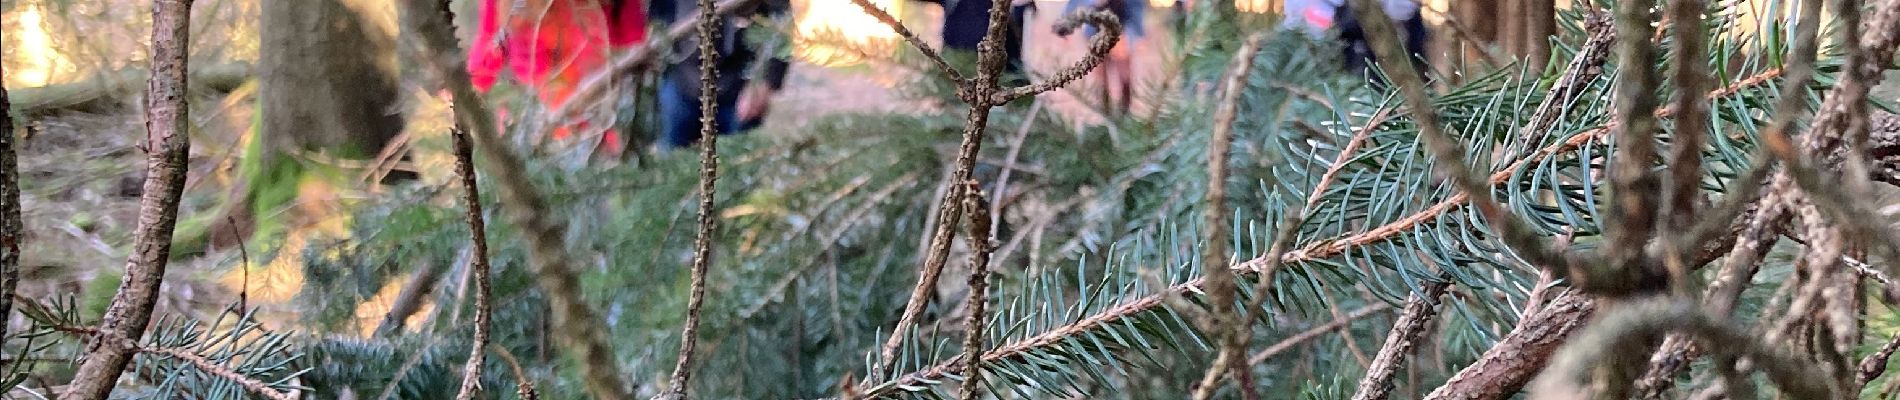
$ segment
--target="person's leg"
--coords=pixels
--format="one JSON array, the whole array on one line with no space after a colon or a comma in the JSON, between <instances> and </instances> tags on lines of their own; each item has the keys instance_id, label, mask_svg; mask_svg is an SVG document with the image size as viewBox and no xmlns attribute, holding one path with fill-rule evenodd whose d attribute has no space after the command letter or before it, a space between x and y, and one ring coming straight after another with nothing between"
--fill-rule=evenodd
<instances>
[{"instance_id":1,"label":"person's leg","mask_svg":"<svg viewBox=\"0 0 1900 400\"><path fill-rule=\"evenodd\" d=\"M700 114L697 99L687 95L674 79L662 77L657 96L660 115L661 130L663 137L662 144L663 148L677 148L689 146L697 140L700 128L698 119Z\"/></svg>"}]
</instances>

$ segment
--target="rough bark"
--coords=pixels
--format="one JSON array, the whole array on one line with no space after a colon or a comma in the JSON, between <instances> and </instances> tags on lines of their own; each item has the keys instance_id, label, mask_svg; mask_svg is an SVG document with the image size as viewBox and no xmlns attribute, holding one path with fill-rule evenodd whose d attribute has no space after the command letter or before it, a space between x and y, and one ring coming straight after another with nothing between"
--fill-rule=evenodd
<instances>
[{"instance_id":1,"label":"rough bark","mask_svg":"<svg viewBox=\"0 0 1900 400\"><path fill-rule=\"evenodd\" d=\"M11 103L6 89L0 86L0 338L7 337L7 325L5 321L10 318L12 299L18 280L21 241L24 235L24 227L22 218L18 168ZM4 76L4 66L0 66L0 76Z\"/></svg>"},{"instance_id":2,"label":"rough bark","mask_svg":"<svg viewBox=\"0 0 1900 400\"><path fill-rule=\"evenodd\" d=\"M1534 315L1528 317L1503 339L1480 357L1478 361L1461 370L1444 384L1425 397L1429 400L1474 399L1508 399L1540 373L1556 352L1576 330L1584 324L1595 311L1596 303L1590 296L1571 291L1559 295Z\"/></svg>"},{"instance_id":3,"label":"rough bark","mask_svg":"<svg viewBox=\"0 0 1900 400\"><path fill-rule=\"evenodd\" d=\"M108 398L133 354L135 341L142 336L151 319L169 256L172 235L187 169L189 119L186 94L189 23L192 0L157 0L153 9L152 64L146 97L147 137L143 148L147 155L147 172L133 247L121 283L88 346L72 382L61 397L65 399L94 400Z\"/></svg>"}]
</instances>

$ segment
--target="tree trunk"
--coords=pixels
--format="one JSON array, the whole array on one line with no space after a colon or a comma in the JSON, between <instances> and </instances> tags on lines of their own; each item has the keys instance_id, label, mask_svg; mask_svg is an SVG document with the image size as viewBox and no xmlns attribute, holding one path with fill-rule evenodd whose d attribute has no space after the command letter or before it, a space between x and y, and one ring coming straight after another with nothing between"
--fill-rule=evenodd
<instances>
[{"instance_id":1,"label":"tree trunk","mask_svg":"<svg viewBox=\"0 0 1900 400\"><path fill-rule=\"evenodd\" d=\"M147 95L147 139L143 146L147 156L147 171L132 254L122 278L122 282L102 320L71 383L61 398L83 400L105 399L110 395L131 357L134 347L150 322L169 256L172 235L186 175L189 140L188 130L190 122L186 101L187 47L191 0L158 0L153 9L152 66Z\"/></svg>"}]
</instances>

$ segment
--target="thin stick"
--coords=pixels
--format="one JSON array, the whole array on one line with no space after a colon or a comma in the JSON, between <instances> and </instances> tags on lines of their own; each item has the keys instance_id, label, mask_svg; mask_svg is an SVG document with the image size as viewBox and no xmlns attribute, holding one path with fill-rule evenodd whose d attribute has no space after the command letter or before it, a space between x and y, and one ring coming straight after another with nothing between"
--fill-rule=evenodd
<instances>
[{"instance_id":1,"label":"thin stick","mask_svg":"<svg viewBox=\"0 0 1900 400\"><path fill-rule=\"evenodd\" d=\"M1226 191L1234 122L1238 113L1240 99L1260 45L1266 36L1264 32L1250 35L1237 51L1228 72L1223 80L1224 90L1214 115L1214 127L1207 151L1208 188L1206 192L1203 246L1203 259L1207 296L1212 313L1208 329L1218 335L1220 342L1219 353L1193 391L1192 399L1207 400L1221 386L1220 381L1229 368L1247 368L1243 363L1249 337L1249 323L1235 305L1238 290L1233 271L1218 266L1231 264L1233 256L1227 242L1234 235L1229 230ZM1262 291L1258 296L1268 296Z\"/></svg>"},{"instance_id":2,"label":"thin stick","mask_svg":"<svg viewBox=\"0 0 1900 400\"><path fill-rule=\"evenodd\" d=\"M1604 252L1607 263L1602 273L1619 277L1632 286L1619 291L1639 293L1660 288L1657 284L1666 284L1665 275L1653 270L1642 250L1654 236L1657 226L1655 213L1661 181L1651 168L1657 156L1654 137L1658 121L1647 111L1656 109L1658 104L1654 91L1657 82L1654 51L1648 39L1652 34L1649 10L1656 0L1619 0L1615 8L1616 46L1618 76L1614 87L1615 119L1621 122L1611 132L1615 144L1609 168L1609 184L1610 198Z\"/></svg>"},{"instance_id":3,"label":"thin stick","mask_svg":"<svg viewBox=\"0 0 1900 400\"><path fill-rule=\"evenodd\" d=\"M1260 364L1303 343L1325 335L1331 332L1341 330L1349 326L1356 321L1372 315L1381 313L1392 308L1390 304L1382 303L1366 306L1337 317L1332 321L1284 339L1249 357L1248 364L1253 365Z\"/></svg>"},{"instance_id":4,"label":"thin stick","mask_svg":"<svg viewBox=\"0 0 1900 400\"><path fill-rule=\"evenodd\" d=\"M490 340L490 327L492 319L491 273L482 208L472 158L472 140L464 130L456 129L452 131L456 155L456 168L464 190L465 216L469 226L473 250L472 266L477 288L475 296L476 320L469 358L463 370L463 380L456 400L468 400L479 394L481 390L479 382L485 354L483 350Z\"/></svg>"},{"instance_id":5,"label":"thin stick","mask_svg":"<svg viewBox=\"0 0 1900 400\"><path fill-rule=\"evenodd\" d=\"M1900 333L1896 333L1891 339L1877 351L1864 359L1859 365L1858 382L1863 385L1882 375L1886 370L1890 359L1895 352L1900 349Z\"/></svg>"},{"instance_id":6,"label":"thin stick","mask_svg":"<svg viewBox=\"0 0 1900 400\"><path fill-rule=\"evenodd\" d=\"M1674 139L1669 165L1668 181L1663 188L1662 225L1670 232L1683 232L1693 228L1698 223L1695 219L1702 196L1701 191L1703 148L1708 129L1706 100L1698 95L1710 86L1707 69L1706 28L1699 22L1706 7L1706 0L1668 0L1668 13L1674 20L1688 22L1674 24L1671 33L1675 46L1672 67L1673 80L1677 85L1672 106L1680 114L1674 121ZM1687 296L1686 247L1696 244L1666 239L1664 265L1669 274L1672 291L1681 296Z\"/></svg>"},{"instance_id":7,"label":"thin stick","mask_svg":"<svg viewBox=\"0 0 1900 400\"><path fill-rule=\"evenodd\" d=\"M1358 400L1386 399L1391 394L1393 378L1437 314L1438 298L1445 293L1449 284L1442 282L1426 282L1420 291L1410 295L1404 310L1388 335L1387 340L1368 369L1365 377L1359 382L1357 391L1351 399Z\"/></svg>"},{"instance_id":8,"label":"thin stick","mask_svg":"<svg viewBox=\"0 0 1900 400\"><path fill-rule=\"evenodd\" d=\"M685 399L688 390L706 286L706 276L711 254L711 243L716 225L714 199L718 175L717 126L711 110L717 109L716 97L718 72L714 67L719 57L714 47L716 15L712 13L701 13L698 20L700 89L699 97L700 111L701 170L699 184L699 206L689 302L678 357L669 386L669 394L660 398ZM698 0L700 10L713 10L713 0Z\"/></svg>"},{"instance_id":9,"label":"thin stick","mask_svg":"<svg viewBox=\"0 0 1900 400\"><path fill-rule=\"evenodd\" d=\"M134 251L127 263L120 285L98 327L103 334L91 341L71 383L59 398L82 400L97 400L109 397L131 357L133 340L142 336L150 321L171 251L171 241L188 166L190 120L186 94L191 0L158 0L154 2L151 52L152 72L148 80L146 138L141 148L147 153L147 171L133 247Z\"/></svg>"},{"instance_id":10,"label":"thin stick","mask_svg":"<svg viewBox=\"0 0 1900 400\"><path fill-rule=\"evenodd\" d=\"M948 62L937 51L885 10L867 0L850 0L861 8L864 12L886 25L915 48L928 60L948 79L960 86L965 84L969 81Z\"/></svg>"},{"instance_id":11,"label":"thin stick","mask_svg":"<svg viewBox=\"0 0 1900 400\"><path fill-rule=\"evenodd\" d=\"M1635 302L1619 307L1619 311L1598 322L1568 345L1559 359L1546 370L1532 394L1532 399L1562 399L1591 395L1583 384L1593 375L1591 370L1605 362L1605 358L1630 354L1629 349L1644 347L1643 343L1670 332L1679 332L1696 338L1711 350L1726 356L1752 359L1774 383L1795 399L1827 399L1838 398L1825 380L1814 375L1816 369L1803 359L1775 350L1774 346L1749 334L1745 330L1729 326L1702 311L1691 302L1646 300Z\"/></svg>"},{"instance_id":12,"label":"thin stick","mask_svg":"<svg viewBox=\"0 0 1900 400\"><path fill-rule=\"evenodd\" d=\"M494 345L491 344L495 353L509 366L516 381L518 398L522 400L537 400L538 396L533 383L527 376L518 359L508 350L504 346Z\"/></svg>"},{"instance_id":13,"label":"thin stick","mask_svg":"<svg viewBox=\"0 0 1900 400\"><path fill-rule=\"evenodd\" d=\"M966 332L963 374L964 378L959 397L964 400L974 400L978 398L982 377L982 358L987 317L988 281L990 258L996 247L991 238L991 220L989 216L989 207L975 181L966 181L962 206L971 217L968 238L972 252L970 266L972 272L968 280L969 294L966 303L970 307Z\"/></svg>"}]
</instances>

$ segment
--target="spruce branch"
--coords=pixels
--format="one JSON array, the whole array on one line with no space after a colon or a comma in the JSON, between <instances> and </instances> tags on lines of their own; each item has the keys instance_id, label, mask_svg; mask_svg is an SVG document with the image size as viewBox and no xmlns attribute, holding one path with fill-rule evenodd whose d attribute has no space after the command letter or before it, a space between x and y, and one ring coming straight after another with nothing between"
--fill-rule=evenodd
<instances>
[{"instance_id":1,"label":"spruce branch","mask_svg":"<svg viewBox=\"0 0 1900 400\"><path fill-rule=\"evenodd\" d=\"M964 197L961 202L964 212L971 216L967 236L972 253L970 262L971 274L968 279L969 293L966 303L970 308L967 325L963 359L965 363L963 371L964 380L961 387L959 398L965 400L977 400L982 380L982 358L987 316L989 263L996 246L990 237L992 230L989 206L975 180L965 181Z\"/></svg>"},{"instance_id":2,"label":"spruce branch","mask_svg":"<svg viewBox=\"0 0 1900 400\"><path fill-rule=\"evenodd\" d=\"M1616 38L1615 31L1611 28L1610 19L1605 13L1593 12L1585 20L1585 28L1589 38L1569 62L1560 76L1550 89L1549 93L1532 113L1531 118L1516 132L1517 142L1502 147L1509 157L1496 157L1500 160L1514 160L1528 156L1527 152L1542 146L1551 129L1581 98L1590 83L1602 75L1611 47Z\"/></svg>"},{"instance_id":3,"label":"spruce branch","mask_svg":"<svg viewBox=\"0 0 1900 400\"><path fill-rule=\"evenodd\" d=\"M716 25L720 17L712 13L700 13L697 21L700 88L698 99L701 111L699 117L700 131L701 163L699 183L699 204L687 315L682 331L681 344L667 394L658 398L684 400L688 390L706 288L706 277L711 255L711 243L716 223L714 199L718 175L717 126L711 110L716 110L717 76L716 63L720 56L714 47ZM713 0L698 0L701 10L714 10Z\"/></svg>"},{"instance_id":4,"label":"spruce branch","mask_svg":"<svg viewBox=\"0 0 1900 400\"><path fill-rule=\"evenodd\" d=\"M268 384L259 380L246 376L191 352L173 348L162 348L140 347L136 350L145 353L161 355L185 361L197 368L213 375L236 383L247 391L253 394L273 400L291 400L297 397L270 388Z\"/></svg>"},{"instance_id":5,"label":"spruce branch","mask_svg":"<svg viewBox=\"0 0 1900 400\"><path fill-rule=\"evenodd\" d=\"M134 234L133 254L128 261L119 288L114 295L99 326L100 332L89 344L71 383L60 397L67 399L94 400L107 398L113 390L131 357L131 340L142 336L150 322L168 260L188 166L190 120L187 94L190 12L192 0L155 0L152 14L151 69L146 96L146 137L142 147L146 153L146 176L137 225Z\"/></svg>"},{"instance_id":6,"label":"spruce branch","mask_svg":"<svg viewBox=\"0 0 1900 400\"><path fill-rule=\"evenodd\" d=\"M1861 361L1858 368L1858 383L1864 385L1886 372L1890 358L1900 347L1900 333L1895 333L1891 339L1878 350Z\"/></svg>"},{"instance_id":7,"label":"spruce branch","mask_svg":"<svg viewBox=\"0 0 1900 400\"><path fill-rule=\"evenodd\" d=\"M1235 234L1227 229L1230 220L1226 199L1229 163L1235 118L1238 112L1241 93L1245 90L1248 74L1253 68L1255 56L1266 37L1264 33L1256 33L1248 37L1237 51L1223 82L1224 89L1214 115L1214 126L1206 153L1208 184L1203 206L1205 211L1203 244L1204 248L1203 262L1212 265L1228 265L1234 256L1228 246L1228 239ZM1228 268L1210 267L1204 273L1211 313L1207 329L1219 337L1219 353L1194 389L1191 399L1206 400L1221 386L1220 381L1229 368L1248 368L1243 364L1250 332L1250 324L1241 311L1236 309L1237 286L1234 272Z\"/></svg>"},{"instance_id":8,"label":"spruce branch","mask_svg":"<svg viewBox=\"0 0 1900 400\"><path fill-rule=\"evenodd\" d=\"M554 334L564 349L577 359L586 391L595 399L623 399L630 398L611 349L606 343L604 329L596 312L579 297L579 281L570 268L572 257L558 241L565 229L560 222L545 215L547 201L531 184L521 159L505 146L493 114L472 87L461 50L441 12L439 3L428 0L403 0L399 15L405 30L417 33L410 43L413 54L448 86L457 121L470 130L496 182L511 222L522 229L528 248L529 264L549 303Z\"/></svg>"},{"instance_id":9,"label":"spruce branch","mask_svg":"<svg viewBox=\"0 0 1900 400\"><path fill-rule=\"evenodd\" d=\"M1439 299L1447 290L1449 283L1433 281L1424 283L1418 291L1410 295L1401 314L1388 334L1385 342L1357 386L1357 390L1351 399L1358 400L1372 400L1389 398L1392 388L1392 380L1423 336L1438 314Z\"/></svg>"},{"instance_id":10,"label":"spruce branch","mask_svg":"<svg viewBox=\"0 0 1900 400\"><path fill-rule=\"evenodd\" d=\"M882 347L879 360L871 379L888 374L896 361L898 351L929 300L929 294L935 288L955 235L955 229L962 216L957 200L963 196L962 185L953 184L969 180L993 107L1002 105L1013 98L1001 95L1005 89L998 83L1007 59L1003 45L1010 0L993 0L989 13L986 35L978 45L978 71L973 79L963 80L952 74L946 77L956 82L958 96L969 108L956 160L948 180L951 184L939 201L935 228L925 252L925 258L915 285L899 321ZM1091 49L1092 58L1107 51L1098 52ZM894 29L902 29L898 24L892 24Z\"/></svg>"},{"instance_id":11,"label":"spruce branch","mask_svg":"<svg viewBox=\"0 0 1900 400\"><path fill-rule=\"evenodd\" d=\"M488 345L492 320L493 308L491 297L491 268L489 260L485 223L472 158L472 140L464 129L454 129L451 133L454 143L457 173L462 181L466 220L469 227L473 250L471 266L476 284L475 303L476 313L474 330L469 359L464 366L461 385L456 400L468 400L474 398L482 390L479 383L485 355L484 348Z\"/></svg>"},{"instance_id":12,"label":"spruce branch","mask_svg":"<svg viewBox=\"0 0 1900 400\"><path fill-rule=\"evenodd\" d=\"M1342 330L1349 326L1354 322L1369 316L1382 313L1391 309L1391 305L1386 303L1377 303L1354 310L1327 323L1310 329L1282 340L1249 357L1247 361L1249 365L1258 365L1301 344L1335 331Z\"/></svg>"},{"instance_id":13,"label":"spruce branch","mask_svg":"<svg viewBox=\"0 0 1900 400\"><path fill-rule=\"evenodd\" d=\"M518 398L522 400L537 400L538 396L533 383L517 358L504 346L490 344L495 353L509 366L517 385L516 389Z\"/></svg>"}]
</instances>

